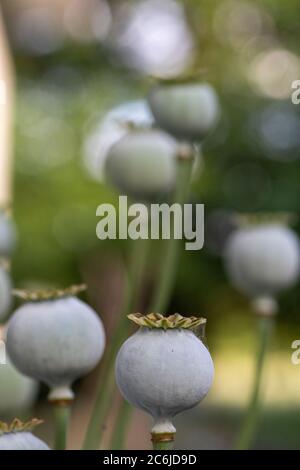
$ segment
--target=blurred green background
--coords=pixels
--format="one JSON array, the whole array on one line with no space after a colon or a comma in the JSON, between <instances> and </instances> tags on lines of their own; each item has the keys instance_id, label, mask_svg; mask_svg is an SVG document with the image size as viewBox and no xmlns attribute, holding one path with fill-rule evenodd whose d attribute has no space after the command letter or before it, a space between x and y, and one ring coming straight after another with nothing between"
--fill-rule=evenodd
<instances>
[{"instance_id":1,"label":"blurred green background","mask_svg":"<svg viewBox=\"0 0 300 470\"><path fill-rule=\"evenodd\" d=\"M177 77L192 69L202 81L207 81L215 86L221 102L222 116L217 128L202 144L203 160L200 173L193 183L193 200L205 203L206 219L217 210L238 211L300 211L300 107L291 103L291 83L300 78L300 55L299 5L297 1L263 0L240 1L234 0L138 1L54 0L4 0L2 3L16 71L17 82L13 211L18 229L18 244L12 264L14 282L18 286L50 284L64 286L84 279L89 282L88 298L104 317L109 331L116 301L122 288L119 276L127 249L125 242L100 242L96 237L96 207L103 202L117 202L117 193L105 184L87 163L86 143L105 114L114 107L131 100L144 99L155 79ZM213 390L199 411L188 413L178 418L178 448L227 448L231 446L248 395L252 374L252 354L256 338L255 320L246 300L229 285L224 272L222 259L216 251L214 230L207 233L204 249L198 252L182 252L176 285L169 311L185 314L201 314L208 318L207 341L216 364L216 377ZM291 364L291 343L300 337L299 291L298 285L280 297L281 307L267 365L265 388L265 403L255 444L257 448L300 448L297 429L300 425L300 368ZM155 271L159 265L159 256L154 256L145 293L151 288ZM134 423L144 420L139 413ZM299 220L294 227L299 232Z\"/></svg>"}]
</instances>

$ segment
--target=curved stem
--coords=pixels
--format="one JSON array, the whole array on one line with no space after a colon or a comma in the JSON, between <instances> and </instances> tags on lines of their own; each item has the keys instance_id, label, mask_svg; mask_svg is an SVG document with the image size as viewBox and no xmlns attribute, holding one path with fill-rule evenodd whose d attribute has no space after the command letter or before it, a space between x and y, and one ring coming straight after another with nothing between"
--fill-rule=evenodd
<instances>
[{"instance_id":1,"label":"curved stem","mask_svg":"<svg viewBox=\"0 0 300 470\"><path fill-rule=\"evenodd\" d=\"M256 427L259 415L261 392L261 385L263 373L263 369L269 342L273 326L273 316L261 316L259 319L259 343L257 352L255 377L250 402L237 440L236 447L237 450L245 450L249 448L253 440Z\"/></svg>"},{"instance_id":2,"label":"curved stem","mask_svg":"<svg viewBox=\"0 0 300 470\"><path fill-rule=\"evenodd\" d=\"M181 240L175 238L173 234L168 243L160 272L157 281L156 289L150 307L151 312L166 314L165 313L169 303L177 272L176 268ZM177 186L174 197L174 202L183 205L187 200L192 169L193 158L185 160L185 159L178 161L178 167Z\"/></svg>"},{"instance_id":3,"label":"curved stem","mask_svg":"<svg viewBox=\"0 0 300 470\"><path fill-rule=\"evenodd\" d=\"M55 425L55 441L54 446L55 450L66 450L68 428L70 416L70 406L67 404L58 404L53 405L54 409Z\"/></svg>"},{"instance_id":4,"label":"curved stem","mask_svg":"<svg viewBox=\"0 0 300 470\"><path fill-rule=\"evenodd\" d=\"M127 401L123 399L121 405L117 419L111 443L110 450L122 450L123 448L127 430L131 415L132 409L131 405Z\"/></svg>"},{"instance_id":5,"label":"curved stem","mask_svg":"<svg viewBox=\"0 0 300 470\"><path fill-rule=\"evenodd\" d=\"M128 335L129 323L126 315L131 311L132 305L135 299L135 293L138 289L138 287L141 277L142 266L146 260L148 240L138 240L134 242L129 271L129 277L127 281L126 288L124 306L122 311L111 342L104 361L98 382L96 400L91 416L84 442L83 449L88 450L97 449L102 438L104 427L104 420L106 419L113 394L115 382L114 377L114 364L115 358L120 346Z\"/></svg>"}]
</instances>

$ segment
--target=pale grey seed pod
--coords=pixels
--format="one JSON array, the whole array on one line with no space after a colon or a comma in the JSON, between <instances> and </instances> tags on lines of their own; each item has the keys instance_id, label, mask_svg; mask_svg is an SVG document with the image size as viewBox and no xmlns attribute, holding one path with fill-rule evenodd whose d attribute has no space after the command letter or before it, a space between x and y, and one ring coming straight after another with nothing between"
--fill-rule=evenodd
<instances>
[{"instance_id":1,"label":"pale grey seed pod","mask_svg":"<svg viewBox=\"0 0 300 470\"><path fill-rule=\"evenodd\" d=\"M297 280L299 276L300 264L300 255L299 240L295 232L291 229L283 225L276 223L269 223L260 225L242 228L234 232L228 240L225 250L225 266L229 277L233 285L239 290L251 297L273 297L280 291L293 285Z\"/></svg>"},{"instance_id":2,"label":"pale grey seed pod","mask_svg":"<svg viewBox=\"0 0 300 470\"><path fill-rule=\"evenodd\" d=\"M145 128L151 128L154 120L149 107L147 101L143 100L137 100L135 101L128 101L117 106L107 113L97 126L87 138L84 144L84 163L91 177L103 183L105 163L110 147L131 131L132 127Z\"/></svg>"},{"instance_id":3,"label":"pale grey seed pod","mask_svg":"<svg viewBox=\"0 0 300 470\"><path fill-rule=\"evenodd\" d=\"M176 432L171 419L179 413L195 406L202 401L211 387L214 374L214 367L210 353L199 338L184 324L185 319L178 315L161 320L169 323L162 326L158 324L162 316L155 314L154 326L149 325L148 319L154 318L154 313L144 317L139 317L141 328L123 344L117 356L115 370L117 384L124 398L134 406L150 414L154 420L154 426L151 434L171 434ZM141 326L146 323L149 327ZM173 317L177 317L174 322Z\"/></svg>"},{"instance_id":4,"label":"pale grey seed pod","mask_svg":"<svg viewBox=\"0 0 300 470\"><path fill-rule=\"evenodd\" d=\"M106 175L109 181L117 188L120 193L130 196L145 199L152 199L168 193L174 189L176 180L177 164L176 157L178 148L175 140L167 134L158 130L135 130L122 138L115 144L109 150L106 161Z\"/></svg>"},{"instance_id":5,"label":"pale grey seed pod","mask_svg":"<svg viewBox=\"0 0 300 470\"><path fill-rule=\"evenodd\" d=\"M76 379L86 374L95 367L101 358L105 347L105 337L104 330L101 320L91 307L73 296L50 300L45 300L34 302L29 302L17 309L8 323L7 338L7 350L12 361L21 373L46 383L50 388L50 401L68 400L74 398L70 387Z\"/></svg>"},{"instance_id":6,"label":"pale grey seed pod","mask_svg":"<svg viewBox=\"0 0 300 470\"><path fill-rule=\"evenodd\" d=\"M4 434L0 436L0 450L50 450L46 443L41 440L29 432L14 432L10 433Z\"/></svg>"},{"instance_id":7,"label":"pale grey seed pod","mask_svg":"<svg viewBox=\"0 0 300 470\"><path fill-rule=\"evenodd\" d=\"M47 444L40 439L33 435L31 431L35 426L41 423L41 421L35 419L26 423L22 423L19 419L15 419L10 425L0 421L0 450L50 450Z\"/></svg>"},{"instance_id":8,"label":"pale grey seed pod","mask_svg":"<svg viewBox=\"0 0 300 470\"><path fill-rule=\"evenodd\" d=\"M177 138L191 140L202 140L211 130L216 124L220 115L220 107L217 95L213 87L206 83L190 83L186 84L160 85L154 87L150 92L148 100L151 109L158 126L173 135Z\"/></svg>"},{"instance_id":9,"label":"pale grey seed pod","mask_svg":"<svg viewBox=\"0 0 300 470\"><path fill-rule=\"evenodd\" d=\"M2 321L6 316L7 315L12 304L12 285L10 277L7 271L0 265L0 321Z\"/></svg>"}]
</instances>

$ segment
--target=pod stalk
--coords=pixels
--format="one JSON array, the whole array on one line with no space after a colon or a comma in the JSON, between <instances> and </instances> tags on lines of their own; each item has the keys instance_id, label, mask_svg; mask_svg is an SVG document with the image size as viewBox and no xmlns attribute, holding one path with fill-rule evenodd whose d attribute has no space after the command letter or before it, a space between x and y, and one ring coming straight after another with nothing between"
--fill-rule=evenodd
<instances>
[{"instance_id":1,"label":"pod stalk","mask_svg":"<svg viewBox=\"0 0 300 470\"><path fill-rule=\"evenodd\" d=\"M171 450L174 448L175 434L176 433L151 433L151 439L153 447L153 450Z\"/></svg>"}]
</instances>

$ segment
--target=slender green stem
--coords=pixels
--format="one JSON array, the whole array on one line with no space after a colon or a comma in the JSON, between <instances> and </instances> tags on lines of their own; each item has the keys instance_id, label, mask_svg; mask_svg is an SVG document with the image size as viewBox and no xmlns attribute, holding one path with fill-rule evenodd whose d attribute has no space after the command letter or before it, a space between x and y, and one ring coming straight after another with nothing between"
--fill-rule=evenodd
<instances>
[{"instance_id":1,"label":"slender green stem","mask_svg":"<svg viewBox=\"0 0 300 470\"><path fill-rule=\"evenodd\" d=\"M253 440L256 427L259 415L260 407L261 389L264 364L271 334L273 326L273 316L262 316L258 318L259 333L259 341L257 353L255 375L251 397L245 417L237 440L236 447L237 450L245 450L249 448Z\"/></svg>"},{"instance_id":2,"label":"slender green stem","mask_svg":"<svg viewBox=\"0 0 300 470\"><path fill-rule=\"evenodd\" d=\"M121 406L119 412L113 434L110 448L113 450L122 450L124 445L126 434L130 420L132 409L131 405L125 400L122 400Z\"/></svg>"},{"instance_id":3,"label":"slender green stem","mask_svg":"<svg viewBox=\"0 0 300 470\"><path fill-rule=\"evenodd\" d=\"M166 442L153 442L153 450L173 450L174 448L174 441L170 441Z\"/></svg>"},{"instance_id":4,"label":"slender green stem","mask_svg":"<svg viewBox=\"0 0 300 470\"><path fill-rule=\"evenodd\" d=\"M66 404L54 404L53 407L54 407L55 427L55 442L54 444L55 450L66 450L68 428L70 416L70 405Z\"/></svg>"},{"instance_id":5,"label":"slender green stem","mask_svg":"<svg viewBox=\"0 0 300 470\"><path fill-rule=\"evenodd\" d=\"M179 249L181 241L173 236L168 242L161 268L157 281L156 288L152 302L150 306L150 311L152 312L165 314L167 308L169 303L176 276L176 269L179 253ZM178 167L177 186L174 198L174 202L183 205L187 199L189 190L193 159L178 160Z\"/></svg>"},{"instance_id":6,"label":"slender green stem","mask_svg":"<svg viewBox=\"0 0 300 470\"><path fill-rule=\"evenodd\" d=\"M97 449L102 438L104 429L104 422L106 418L112 401L115 383L114 376L114 363L116 355L122 342L127 338L128 334L129 323L126 315L131 311L133 303L135 299L135 292L140 279L141 267L146 257L147 240L137 240L133 242L133 249L130 262L129 275L126 284L124 306L121 313L112 339L103 363L98 382L96 400L90 420L84 442L83 449L90 450Z\"/></svg>"}]
</instances>

